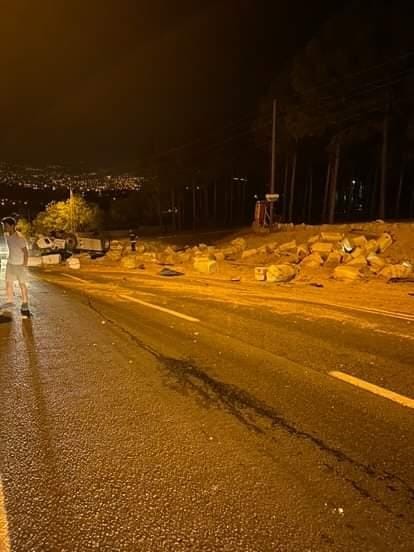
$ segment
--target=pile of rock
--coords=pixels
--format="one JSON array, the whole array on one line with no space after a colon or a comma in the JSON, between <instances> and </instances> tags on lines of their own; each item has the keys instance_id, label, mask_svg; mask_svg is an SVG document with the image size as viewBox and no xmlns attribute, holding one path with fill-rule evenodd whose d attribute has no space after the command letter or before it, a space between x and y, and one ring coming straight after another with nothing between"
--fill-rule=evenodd
<instances>
[{"instance_id":1,"label":"pile of rock","mask_svg":"<svg viewBox=\"0 0 414 552\"><path fill-rule=\"evenodd\" d=\"M301 271L306 272L324 267L333 270L333 278L340 280L356 280L363 277L372 276L379 276L388 279L408 278L412 273L412 266L409 261L393 265L383 254L391 247L393 240L392 236L385 232L375 238L369 238L364 235L347 235L337 232L323 232L313 236L305 243L299 244L294 240L273 248L272 244L265 246L279 256L281 263L267 267L255 267L255 278L260 281L290 281Z\"/></svg>"},{"instance_id":2,"label":"pile of rock","mask_svg":"<svg viewBox=\"0 0 414 552\"><path fill-rule=\"evenodd\" d=\"M323 270L324 274L338 280L353 280L377 276L387 280L411 277L413 273L411 262L394 263L386 254L393 243L391 232L368 232L365 228L360 233L354 230L334 231L323 227L305 242L299 243L294 239L281 244L275 241L253 248L248 248L246 239L239 237L223 247L208 246L202 243L193 247L162 246L159 242L140 243L135 253L131 251L128 243L113 242L106 258L118 262L126 269L134 269L151 264L191 269L204 274L213 274L219 271L220 266L230 263L247 267L252 266L256 281L281 282L289 282L300 275L306 278L309 274L313 276L316 271Z\"/></svg>"}]
</instances>

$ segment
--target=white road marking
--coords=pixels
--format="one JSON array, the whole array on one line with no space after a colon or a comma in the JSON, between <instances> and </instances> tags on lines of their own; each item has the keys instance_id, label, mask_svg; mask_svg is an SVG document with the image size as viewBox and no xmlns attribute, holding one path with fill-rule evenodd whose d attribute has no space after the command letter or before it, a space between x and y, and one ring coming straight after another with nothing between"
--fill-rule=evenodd
<instances>
[{"instance_id":1,"label":"white road marking","mask_svg":"<svg viewBox=\"0 0 414 552\"><path fill-rule=\"evenodd\" d=\"M370 383L353 376L347 374L339 371L330 371L329 375L347 383L351 384L355 386L387 399L391 400L406 407L414 409L414 399L399 394L382 387Z\"/></svg>"},{"instance_id":2,"label":"white road marking","mask_svg":"<svg viewBox=\"0 0 414 552\"><path fill-rule=\"evenodd\" d=\"M70 274L62 273L62 275L66 277L74 280L77 281L84 283L90 283L87 280L74 276Z\"/></svg>"},{"instance_id":3,"label":"white road marking","mask_svg":"<svg viewBox=\"0 0 414 552\"><path fill-rule=\"evenodd\" d=\"M160 311L191 322L200 322L200 320L182 313L147 302L128 295L120 294L118 296L123 299L129 301Z\"/></svg>"},{"instance_id":4,"label":"white road marking","mask_svg":"<svg viewBox=\"0 0 414 552\"><path fill-rule=\"evenodd\" d=\"M8 526L6 510L4 498L2 482L0 477L0 552L10 552L11 548L10 547L10 542L8 530Z\"/></svg>"},{"instance_id":5,"label":"white road marking","mask_svg":"<svg viewBox=\"0 0 414 552\"><path fill-rule=\"evenodd\" d=\"M144 301L136 298L132 296L123 294L119 294L118 296L123 299L160 311L191 322L200 322L200 320L182 313ZM83 283L91 283L86 280L69 274L62 274L65 276L74 280L79 281Z\"/></svg>"},{"instance_id":6,"label":"white road marking","mask_svg":"<svg viewBox=\"0 0 414 552\"><path fill-rule=\"evenodd\" d=\"M327 306L332 306L349 310L352 310L372 314L380 315L407 321L414 322L414 315L409 314L407 313L403 313L372 308L360 306L356 307L357 306L351 306L332 303L326 303Z\"/></svg>"}]
</instances>

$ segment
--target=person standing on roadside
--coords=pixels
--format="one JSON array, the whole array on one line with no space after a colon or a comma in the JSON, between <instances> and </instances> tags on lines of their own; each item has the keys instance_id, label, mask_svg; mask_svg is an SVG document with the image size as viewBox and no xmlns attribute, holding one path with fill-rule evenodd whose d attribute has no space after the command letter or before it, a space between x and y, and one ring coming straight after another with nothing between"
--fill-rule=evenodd
<instances>
[{"instance_id":1,"label":"person standing on roadside","mask_svg":"<svg viewBox=\"0 0 414 552\"><path fill-rule=\"evenodd\" d=\"M132 230L130 230L129 233L129 237L131 250L132 252L136 252L137 238L136 233Z\"/></svg>"},{"instance_id":2,"label":"person standing on roadside","mask_svg":"<svg viewBox=\"0 0 414 552\"><path fill-rule=\"evenodd\" d=\"M27 281L27 273L26 269L28 262L28 247L25 239L16 229L16 220L11 217L7 217L2 220L3 227L5 232L7 245L9 250L9 254L7 263L5 276L6 284L7 302L1 307L4 309L14 307L14 283L17 281L20 287L22 299L21 310L22 315L29 315L29 305Z\"/></svg>"}]
</instances>

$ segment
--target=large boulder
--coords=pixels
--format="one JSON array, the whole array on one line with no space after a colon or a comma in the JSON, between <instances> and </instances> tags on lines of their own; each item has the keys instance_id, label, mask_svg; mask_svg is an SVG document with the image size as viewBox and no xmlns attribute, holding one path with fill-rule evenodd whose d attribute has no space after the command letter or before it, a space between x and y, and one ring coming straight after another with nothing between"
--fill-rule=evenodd
<instances>
[{"instance_id":1,"label":"large boulder","mask_svg":"<svg viewBox=\"0 0 414 552\"><path fill-rule=\"evenodd\" d=\"M266 281L267 269L266 267L259 266L261 267L255 267L254 272L256 282L257 281Z\"/></svg>"},{"instance_id":2,"label":"large boulder","mask_svg":"<svg viewBox=\"0 0 414 552\"><path fill-rule=\"evenodd\" d=\"M367 238L363 235L361 235L352 238L352 242L355 247L358 248L358 247L363 249L366 248L367 242L368 242Z\"/></svg>"},{"instance_id":3,"label":"large boulder","mask_svg":"<svg viewBox=\"0 0 414 552\"><path fill-rule=\"evenodd\" d=\"M333 242L340 242L343 238L344 237L343 233L335 232L331 232L327 231L329 232L321 232L320 239L324 241Z\"/></svg>"},{"instance_id":4,"label":"large boulder","mask_svg":"<svg viewBox=\"0 0 414 552\"><path fill-rule=\"evenodd\" d=\"M323 259L319 253L315 252L308 256L303 259L301 263L301 267L303 267L309 269L319 268L323 263Z\"/></svg>"},{"instance_id":5,"label":"large boulder","mask_svg":"<svg viewBox=\"0 0 414 552\"><path fill-rule=\"evenodd\" d=\"M258 254L258 250L256 249L247 249L243 251L241 258L244 259L245 259L256 256Z\"/></svg>"},{"instance_id":6,"label":"large boulder","mask_svg":"<svg viewBox=\"0 0 414 552\"><path fill-rule=\"evenodd\" d=\"M377 241L378 251L381 253L385 252L392 244L393 240L390 234L384 232Z\"/></svg>"},{"instance_id":7,"label":"large boulder","mask_svg":"<svg viewBox=\"0 0 414 552\"><path fill-rule=\"evenodd\" d=\"M367 254L368 255L372 253L376 253L378 249L378 247L377 240L373 239L369 239L371 240L368 240L364 248Z\"/></svg>"},{"instance_id":8,"label":"large boulder","mask_svg":"<svg viewBox=\"0 0 414 552\"><path fill-rule=\"evenodd\" d=\"M356 266L361 268L368 265L367 260L365 256L361 254L362 255L356 256L358 257L353 257L351 261L349 261L348 266Z\"/></svg>"},{"instance_id":9,"label":"large boulder","mask_svg":"<svg viewBox=\"0 0 414 552\"><path fill-rule=\"evenodd\" d=\"M375 274L377 274L383 270L386 264L386 262L384 259L373 253L372 253L367 256L367 261L370 267L370 270Z\"/></svg>"},{"instance_id":10,"label":"large boulder","mask_svg":"<svg viewBox=\"0 0 414 552\"><path fill-rule=\"evenodd\" d=\"M326 259L333 250L333 244L329 242L316 242L312 244L310 248L312 253L318 253L321 257Z\"/></svg>"},{"instance_id":11,"label":"large boulder","mask_svg":"<svg viewBox=\"0 0 414 552\"><path fill-rule=\"evenodd\" d=\"M218 268L217 261L213 259L209 256L201 256L196 258L195 258L193 266L195 270L199 272L209 274L217 272Z\"/></svg>"},{"instance_id":12,"label":"large boulder","mask_svg":"<svg viewBox=\"0 0 414 552\"><path fill-rule=\"evenodd\" d=\"M238 257L239 253L239 251L233 247L229 247L224 249L223 249L222 253L223 253L225 259L228 260L234 260Z\"/></svg>"},{"instance_id":13,"label":"large boulder","mask_svg":"<svg viewBox=\"0 0 414 552\"><path fill-rule=\"evenodd\" d=\"M258 254L263 255L267 255L271 253L273 251L267 246L269 245L265 244L261 246L257 249Z\"/></svg>"},{"instance_id":14,"label":"large boulder","mask_svg":"<svg viewBox=\"0 0 414 552\"><path fill-rule=\"evenodd\" d=\"M297 271L296 267L289 264L283 264L279 265L272 265L267 268L266 278L268 282L287 282L296 277Z\"/></svg>"},{"instance_id":15,"label":"large boulder","mask_svg":"<svg viewBox=\"0 0 414 552\"><path fill-rule=\"evenodd\" d=\"M128 255L121 258L121 267L125 269L133 269L137 268L138 263L135 255Z\"/></svg>"},{"instance_id":16,"label":"large boulder","mask_svg":"<svg viewBox=\"0 0 414 552\"><path fill-rule=\"evenodd\" d=\"M302 260L309 255L309 248L307 244L301 244L297 247L296 254L299 261L301 261Z\"/></svg>"},{"instance_id":17,"label":"large boulder","mask_svg":"<svg viewBox=\"0 0 414 552\"><path fill-rule=\"evenodd\" d=\"M122 251L123 249L123 244L118 240L111 240L110 243L110 250L113 251Z\"/></svg>"},{"instance_id":18,"label":"large boulder","mask_svg":"<svg viewBox=\"0 0 414 552\"><path fill-rule=\"evenodd\" d=\"M341 265L335 268L333 275L334 279L345 281L354 281L360 279L361 277L360 267L356 266L351 266L347 265Z\"/></svg>"},{"instance_id":19,"label":"large boulder","mask_svg":"<svg viewBox=\"0 0 414 552\"><path fill-rule=\"evenodd\" d=\"M120 260L122 256L122 249L111 249L106 253L105 258L107 260L116 262Z\"/></svg>"},{"instance_id":20,"label":"large boulder","mask_svg":"<svg viewBox=\"0 0 414 552\"><path fill-rule=\"evenodd\" d=\"M281 253L288 252L296 252L297 248L297 244L296 240L292 240L292 241L284 243L278 247L278 251Z\"/></svg>"},{"instance_id":21,"label":"large boulder","mask_svg":"<svg viewBox=\"0 0 414 552\"><path fill-rule=\"evenodd\" d=\"M231 244L232 248L238 251L243 251L246 249L247 245L247 243L245 239L243 238L237 238L233 240L232 240Z\"/></svg>"},{"instance_id":22,"label":"large boulder","mask_svg":"<svg viewBox=\"0 0 414 552\"><path fill-rule=\"evenodd\" d=\"M328 256L326 262L325 261L325 266L331 268L338 266L341 262L342 260L342 255L340 252L336 251L332 251Z\"/></svg>"},{"instance_id":23,"label":"large boulder","mask_svg":"<svg viewBox=\"0 0 414 552\"><path fill-rule=\"evenodd\" d=\"M402 279L410 277L412 273L412 265L409 263L400 263L402 264L387 265L379 274L379 276L388 280L393 279Z\"/></svg>"},{"instance_id":24,"label":"large boulder","mask_svg":"<svg viewBox=\"0 0 414 552\"><path fill-rule=\"evenodd\" d=\"M318 234L319 235L314 235L310 238L308 240L308 244L311 245L319 241L320 241L320 235Z\"/></svg>"}]
</instances>

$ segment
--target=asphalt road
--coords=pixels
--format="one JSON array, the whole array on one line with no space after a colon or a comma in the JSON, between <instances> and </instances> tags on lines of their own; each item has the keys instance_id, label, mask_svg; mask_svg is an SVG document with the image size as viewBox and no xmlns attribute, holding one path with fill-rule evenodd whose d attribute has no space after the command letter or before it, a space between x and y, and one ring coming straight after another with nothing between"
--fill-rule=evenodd
<instances>
[{"instance_id":1,"label":"asphalt road","mask_svg":"<svg viewBox=\"0 0 414 552\"><path fill-rule=\"evenodd\" d=\"M220 285L210 286L146 277L76 272L70 276L50 273L32 286L34 320L24 322L17 316L0 324L0 477L0 539L6 523L12 552L137 551L304 551L414 551L414 334L412 321L367 313L351 313L327 306L302 305L298 296L291 302L267 301ZM359 388L360 382L374 384L376 388Z\"/></svg>"}]
</instances>

